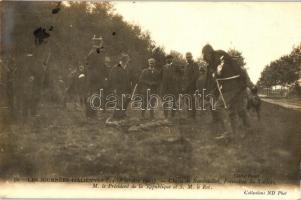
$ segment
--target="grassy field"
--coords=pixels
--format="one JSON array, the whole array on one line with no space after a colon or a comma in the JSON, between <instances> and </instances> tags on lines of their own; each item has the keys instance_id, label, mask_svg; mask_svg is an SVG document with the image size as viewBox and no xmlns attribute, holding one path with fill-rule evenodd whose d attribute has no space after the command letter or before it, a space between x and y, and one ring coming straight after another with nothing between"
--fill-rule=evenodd
<instances>
[{"instance_id":1,"label":"grassy field","mask_svg":"<svg viewBox=\"0 0 301 200\"><path fill-rule=\"evenodd\" d=\"M27 123L18 123L11 125L10 131L0 133L0 168L1 179L10 179L14 177L113 177L117 176L124 179L134 178L148 180L154 179L162 181L173 179L190 181L197 180L211 182L233 182L240 183L245 180L256 183L282 183L299 184L299 169L301 153L301 128L300 124L301 112L291 110L267 103L262 104L262 119L260 123L252 116L252 133L240 129L234 139L228 143L219 142L214 139L215 134L212 127L210 113L202 111L195 122L186 119L184 115L167 126L158 126L135 132L129 132L128 129L131 125L146 122L135 120L141 114L133 110L128 113L132 120L124 126L119 128L105 126L105 120L111 113L99 113L98 120L87 120L82 112L70 109L68 110L53 106L42 106L40 112L40 117L29 119ZM157 113L158 122L163 113Z\"/></svg>"}]
</instances>

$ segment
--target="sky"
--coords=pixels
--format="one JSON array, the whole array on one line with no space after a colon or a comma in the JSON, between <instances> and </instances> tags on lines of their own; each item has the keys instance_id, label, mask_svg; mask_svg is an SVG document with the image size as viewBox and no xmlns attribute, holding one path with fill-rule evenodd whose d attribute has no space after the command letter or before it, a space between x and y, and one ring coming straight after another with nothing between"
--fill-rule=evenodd
<instances>
[{"instance_id":1,"label":"sky","mask_svg":"<svg viewBox=\"0 0 301 200\"><path fill-rule=\"evenodd\" d=\"M164 47L166 51L175 50L184 54L188 51L192 52L193 56L196 58L201 56L201 51L203 46L208 43L212 45L214 49L228 50L230 48L234 48L242 52L247 64L246 67L252 81L255 82L259 79L261 72L266 65L282 56L291 52L293 46L301 43L301 2L280 3L272 2L261 3L251 2L246 3L234 2L230 3L222 2L217 3L211 2L160 2L112 2L115 8L117 13L123 16L126 21L140 26L143 31L148 31L156 44Z\"/></svg>"}]
</instances>

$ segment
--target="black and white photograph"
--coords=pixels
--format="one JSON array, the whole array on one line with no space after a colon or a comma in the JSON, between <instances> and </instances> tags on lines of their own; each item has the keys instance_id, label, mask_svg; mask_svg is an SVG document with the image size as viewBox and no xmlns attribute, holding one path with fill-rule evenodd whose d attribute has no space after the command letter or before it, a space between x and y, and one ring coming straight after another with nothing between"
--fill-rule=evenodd
<instances>
[{"instance_id":1,"label":"black and white photograph","mask_svg":"<svg viewBox=\"0 0 301 200\"><path fill-rule=\"evenodd\" d=\"M300 199L301 163L301 2L294 2L142 1L11 1L1 0L0 6L0 198L40 198L183 199Z\"/></svg>"}]
</instances>

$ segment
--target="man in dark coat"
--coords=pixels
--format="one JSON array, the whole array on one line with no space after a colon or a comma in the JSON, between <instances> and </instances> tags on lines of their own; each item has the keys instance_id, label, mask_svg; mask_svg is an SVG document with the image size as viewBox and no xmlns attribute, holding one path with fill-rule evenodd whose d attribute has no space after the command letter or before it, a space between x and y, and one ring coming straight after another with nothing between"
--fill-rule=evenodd
<instances>
[{"instance_id":1,"label":"man in dark coat","mask_svg":"<svg viewBox=\"0 0 301 200\"><path fill-rule=\"evenodd\" d=\"M86 59L86 73L87 77L86 81L87 85L86 116L91 118L95 118L97 115L97 111L90 106L91 102L89 102L89 97L90 97L94 94L99 94L100 90L100 89L104 89L105 83L105 82L108 78L108 74L107 69L105 66L105 61L104 59L105 57L101 47L103 42L101 37L96 39L95 35L91 40L95 43L89 53ZM98 103L93 102L93 106L101 103L100 107L104 106L104 99L101 99L101 102L96 102Z\"/></svg>"},{"instance_id":2,"label":"man in dark coat","mask_svg":"<svg viewBox=\"0 0 301 200\"><path fill-rule=\"evenodd\" d=\"M225 51L219 50L215 51L210 45L205 45L202 51L204 60L208 63L206 86L210 93L216 97L215 107L216 109L213 113L213 117L216 123L221 123L225 132L218 138L222 138L229 135L231 136L231 133L235 132L236 123L234 119L237 113L241 114L241 117L246 124L248 120L245 110L246 109L244 101L247 84L247 80L245 74L240 66L236 64L230 56ZM228 121L230 121L230 125Z\"/></svg>"},{"instance_id":3,"label":"man in dark coat","mask_svg":"<svg viewBox=\"0 0 301 200\"><path fill-rule=\"evenodd\" d=\"M6 69L6 74L7 80L6 82L7 90L6 90L8 98L8 106L10 113L10 117L15 118L16 116L16 111L15 102L16 90L15 92L16 86L16 73L17 69L15 61L15 59L11 57L7 59L6 67L3 69Z\"/></svg>"},{"instance_id":4,"label":"man in dark coat","mask_svg":"<svg viewBox=\"0 0 301 200\"><path fill-rule=\"evenodd\" d=\"M149 66L147 67L149 68L144 69L141 74L138 82L140 93L141 94L143 98L142 109L142 118L145 118L145 111L148 110L150 111L150 117L154 119L154 109L156 101L157 100L159 99L158 92L158 88L160 83L161 75L160 71L157 70L155 66L155 59L151 57L148 61ZM156 95L156 97L154 96L151 95Z\"/></svg>"},{"instance_id":5,"label":"man in dark coat","mask_svg":"<svg viewBox=\"0 0 301 200\"><path fill-rule=\"evenodd\" d=\"M173 57L169 54L166 58L166 62L167 64L163 66L162 89L161 87L163 97L163 101L165 101L167 96L172 96L173 98L172 104L170 107L167 103L163 103L163 104L164 115L166 119L168 116L169 111L171 110L171 117L175 117L175 113L178 108L178 97L182 90L182 76L183 72L181 68L175 64L173 62Z\"/></svg>"},{"instance_id":6,"label":"man in dark coat","mask_svg":"<svg viewBox=\"0 0 301 200\"><path fill-rule=\"evenodd\" d=\"M187 100L190 102L187 102L189 116L188 117L195 119L196 115L195 94L197 88L195 87L198 85L196 85L199 74L199 67L197 63L195 62L194 62L192 54L189 52L187 52L186 55L187 64L186 65L184 71L183 93L186 95L189 95L190 99Z\"/></svg>"},{"instance_id":7,"label":"man in dark coat","mask_svg":"<svg viewBox=\"0 0 301 200\"><path fill-rule=\"evenodd\" d=\"M70 83L66 91L66 93L69 97L73 97L72 96L76 99L76 103L78 101L81 107L82 105L82 107L86 106L85 100L86 102L87 85L86 80L87 82L86 75L86 71L84 65L80 64L76 71L72 71L70 74Z\"/></svg>"},{"instance_id":8,"label":"man in dark coat","mask_svg":"<svg viewBox=\"0 0 301 200\"><path fill-rule=\"evenodd\" d=\"M38 108L41 98L42 92L44 88L43 87L45 79L44 79L46 63L43 62L45 54L43 54L43 51L38 51L43 47L38 46L35 53L29 52L25 53L24 55L20 56L20 61L18 64L18 68L16 76L17 80L16 84L17 96L17 102L18 108L21 112L23 119L25 119L29 116L37 116L38 112Z\"/></svg>"},{"instance_id":9,"label":"man in dark coat","mask_svg":"<svg viewBox=\"0 0 301 200\"><path fill-rule=\"evenodd\" d=\"M25 91L28 90L31 95L30 100L28 101L32 116L37 116L38 108L38 107L40 103L43 91L45 88L46 75L48 60L50 56L50 53L45 54L45 49L40 49L43 47L39 46L38 46L34 53L28 53L26 56L26 63L28 66L28 73L26 77L24 87L25 87ZM24 66L18 66L20 67L27 68Z\"/></svg>"},{"instance_id":10,"label":"man in dark coat","mask_svg":"<svg viewBox=\"0 0 301 200\"><path fill-rule=\"evenodd\" d=\"M209 106L211 102L206 100L207 98L208 100L208 96L206 97L207 94L205 93L206 91L206 85L205 87L206 79L207 67L204 63L200 63L199 69L199 73L198 78L196 82L196 87L199 93L205 96L197 97L196 99L198 102L198 106L201 106L202 108L202 110L207 110L207 108L210 109L210 106Z\"/></svg>"},{"instance_id":11,"label":"man in dark coat","mask_svg":"<svg viewBox=\"0 0 301 200\"><path fill-rule=\"evenodd\" d=\"M117 105L113 113L112 119L119 120L126 118L126 111L131 98L130 93L131 95L132 84L131 77L129 73L129 69L128 65L129 61L129 56L126 54L122 54L119 63L113 67L111 72L110 79L111 87L118 100Z\"/></svg>"}]
</instances>

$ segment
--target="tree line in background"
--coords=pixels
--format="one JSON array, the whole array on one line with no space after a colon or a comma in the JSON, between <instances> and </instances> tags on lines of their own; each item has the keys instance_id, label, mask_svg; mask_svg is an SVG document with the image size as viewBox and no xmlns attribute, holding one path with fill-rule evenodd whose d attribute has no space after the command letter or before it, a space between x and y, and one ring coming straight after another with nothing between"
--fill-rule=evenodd
<instances>
[{"instance_id":1,"label":"tree line in background","mask_svg":"<svg viewBox=\"0 0 301 200\"><path fill-rule=\"evenodd\" d=\"M106 64L112 66L118 63L119 56L123 53L130 55L130 65L132 69L132 73L139 77L141 69L147 66L147 59L152 56L157 60L157 64L161 66L165 64L165 58L166 54L163 48L157 45L150 37L149 32L143 32L139 26L125 22L122 17L116 13L112 4L108 2L88 3L90 2L69 2L68 6L61 5L60 12L54 13L52 11L56 6L58 2L17 2L7 1L1 3L1 7L2 21L6 23L5 28L1 30L1 60L8 70L8 82L11 86L8 88L15 88L16 85L22 84L22 73L17 75L19 70L30 64L27 57L31 52L35 57L36 63L43 64L51 52L51 56L47 63L49 82L47 87L52 87L50 91L59 92L61 82L67 80L71 72L77 69L79 65L84 63L87 56L92 47L92 39L94 35L97 37L102 36L104 41L102 52L105 56ZM35 40L33 32L40 27L50 35L47 39L47 43L39 45ZM180 53L173 56L180 56L179 60L184 61ZM57 96L60 94L51 94L50 96Z\"/></svg>"},{"instance_id":2,"label":"tree line in background","mask_svg":"<svg viewBox=\"0 0 301 200\"><path fill-rule=\"evenodd\" d=\"M290 54L286 55L283 56L276 60L271 62L270 64L265 67L261 74L261 76L257 84L261 87L270 87L278 85L285 87L294 86L298 87L297 82L297 81L300 77L299 78L299 73L301 65L301 43L297 46L293 47L293 49Z\"/></svg>"},{"instance_id":3,"label":"tree line in background","mask_svg":"<svg viewBox=\"0 0 301 200\"><path fill-rule=\"evenodd\" d=\"M91 39L94 35L104 37L104 42L103 51L105 55L107 64L112 66L116 64L121 53L128 53L131 59L130 64L137 78L143 68L147 66L147 60L150 56L155 58L158 66L164 66L166 53L163 47L158 46L151 38L149 32L143 32L139 26L125 22L122 17L116 13L112 4L108 2L89 3L87 2L69 2L69 6L62 6L60 12L54 15L51 11L57 4L57 2L20 2L6 1L1 3L2 21L6 23L5 28L1 30L1 52L2 62L10 68L8 82L12 84L11 89L15 85L22 84L22 79L12 74L19 69L29 64L26 57L28 53L32 53L36 55L37 62L42 64L47 59L47 55L51 52L51 56L48 62L48 74L50 82L47 86L52 87L51 91L57 91L62 80L67 80L70 72L76 69L78 65L83 63L92 45ZM293 49L291 53L282 57L266 66L257 85L263 87L270 87L274 85L288 85L294 83L299 78L298 73L301 62L301 44ZM39 27L45 28L50 35L46 44L40 45L36 45L33 33ZM246 65L245 60L241 52L234 49L229 49L228 52L242 67ZM174 61L183 67L185 64L185 59L183 55L175 50L169 53L174 57ZM200 65L205 64L200 57L196 60ZM54 93L49 96L55 96Z\"/></svg>"},{"instance_id":4,"label":"tree line in background","mask_svg":"<svg viewBox=\"0 0 301 200\"><path fill-rule=\"evenodd\" d=\"M138 68L146 65L146 58L154 54L160 62L165 55L164 49L157 47L155 43L151 40L150 35L146 32L142 32L139 26L126 23L120 15L115 14L113 6L109 2L96 3L92 4L84 2L70 2L70 6L62 8L61 12L55 15L51 13L51 9L55 6L56 3L42 2L5 2L7 10L4 16L8 18L4 20L9 25L6 29L7 34L4 34L3 41L9 41L4 46L2 50L7 50L6 55L12 56L17 60L30 51L38 51L46 53L50 50L52 54L49 63L54 71L60 71L70 65L75 66L84 60L92 46L91 39L94 35L104 37L104 52L109 61L114 62L121 53L126 53L130 55L132 64ZM47 29L52 26L48 43L42 46L36 46L34 42L33 31L40 26ZM46 58L41 55L40 59Z\"/></svg>"},{"instance_id":5,"label":"tree line in background","mask_svg":"<svg viewBox=\"0 0 301 200\"><path fill-rule=\"evenodd\" d=\"M61 11L57 14L52 14L51 11L57 3L55 2L4 2L0 5L4 11L3 20L8 25L2 31L3 39L1 53L4 61L9 65L16 65L20 67L27 64L25 58L28 53L33 53L39 56L37 62L45 60L49 52L51 52L51 57L49 61L50 70L53 77L67 76L70 67L73 68L83 63L92 45L91 39L94 35L104 37L104 52L107 62L112 65L116 63L121 53L128 53L131 59L131 65L138 73L143 68L147 66L147 58L152 57L156 59L158 65L164 66L166 53L164 48L157 45L151 38L148 32L143 32L139 26L125 22L122 17L114 12L114 8L112 4L108 2L95 3L79 2L69 2L69 6L63 6ZM47 44L37 46L34 41L33 31L39 27L45 28L47 32L51 35L47 40ZM169 52L174 58L174 62L182 66L186 65L185 58L180 52L173 50ZM235 50L230 51L236 55L237 52L240 57L242 53ZM202 62L201 58L197 58L199 62ZM47 30L51 27L52 31Z\"/></svg>"}]
</instances>

